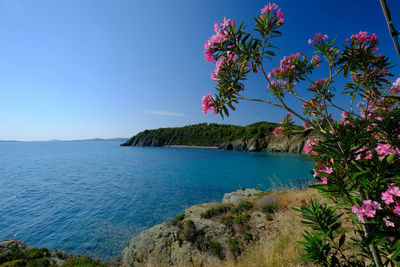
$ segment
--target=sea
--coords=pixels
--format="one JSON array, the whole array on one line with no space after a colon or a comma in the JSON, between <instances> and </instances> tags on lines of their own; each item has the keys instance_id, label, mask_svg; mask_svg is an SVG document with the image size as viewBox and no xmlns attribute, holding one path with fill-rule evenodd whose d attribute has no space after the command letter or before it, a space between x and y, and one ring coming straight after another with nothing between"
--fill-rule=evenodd
<instances>
[{"instance_id":1,"label":"sea","mask_svg":"<svg viewBox=\"0 0 400 267\"><path fill-rule=\"evenodd\" d=\"M199 148L143 147L121 147L118 141L56 141L52 142L0 142L0 240L14 238L35 246L64 250L72 253L86 255L108 261L119 257L123 249L134 236L152 226L172 219L189 207L196 204L221 200L225 193L244 188L256 188L264 190L303 186L309 182L312 177L313 160L305 156L274 153L252 153Z\"/></svg>"}]
</instances>

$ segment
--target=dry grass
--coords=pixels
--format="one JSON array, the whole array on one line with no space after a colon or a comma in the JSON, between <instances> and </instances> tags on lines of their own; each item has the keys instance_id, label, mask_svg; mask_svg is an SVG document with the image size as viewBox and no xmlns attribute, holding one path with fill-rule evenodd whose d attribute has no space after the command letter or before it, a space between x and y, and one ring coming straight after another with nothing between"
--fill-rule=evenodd
<instances>
[{"instance_id":1,"label":"dry grass","mask_svg":"<svg viewBox=\"0 0 400 267\"><path fill-rule=\"evenodd\" d=\"M296 242L303 239L304 227L300 222L300 218L291 208L300 206L302 202L309 201L311 197L318 199L322 199L316 190L310 189L305 190L283 190L278 193L278 200L281 207L280 211L274 214L269 226L259 241L247 248L241 258L236 263L232 262L228 262L223 266L252 266L256 267L263 266L311 266L303 261L300 256L303 252L300 245Z\"/></svg>"}]
</instances>

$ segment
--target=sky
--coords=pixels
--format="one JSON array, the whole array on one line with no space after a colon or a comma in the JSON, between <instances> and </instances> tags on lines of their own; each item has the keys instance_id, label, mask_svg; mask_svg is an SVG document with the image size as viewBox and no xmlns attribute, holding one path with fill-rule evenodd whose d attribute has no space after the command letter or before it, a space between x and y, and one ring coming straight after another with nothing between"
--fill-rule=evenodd
<instances>
[{"instance_id":1,"label":"sky","mask_svg":"<svg viewBox=\"0 0 400 267\"><path fill-rule=\"evenodd\" d=\"M244 20L251 32L253 24L253 18L267 2L256 0L204 0L200 1L176 0L165 1L107 0L0 0L0 140L37 140L130 137L143 130L208 122L245 125L260 121L279 122L286 112L262 103L241 102L228 118L201 113L201 97L209 92L215 93L215 83L210 77L210 72L214 70L214 65L204 60L203 45L213 33L213 23L221 21L225 17L232 18L238 23ZM397 66L399 62L378 0L323 0L276 0L285 15L285 25L281 28L283 35L276 43L280 48L277 52L278 57L269 64L267 69L278 65L283 56L298 52L312 55L313 49L306 41L320 31L337 39L338 44L343 44L345 39L361 30L377 34L380 41L379 52L391 58ZM251 75L244 95L255 98L267 98L265 81L256 76ZM400 0L387 0L395 26L400 30ZM399 66L391 70L396 76L400 76ZM341 83L335 85L340 92ZM321 77L327 73L320 71Z\"/></svg>"}]
</instances>

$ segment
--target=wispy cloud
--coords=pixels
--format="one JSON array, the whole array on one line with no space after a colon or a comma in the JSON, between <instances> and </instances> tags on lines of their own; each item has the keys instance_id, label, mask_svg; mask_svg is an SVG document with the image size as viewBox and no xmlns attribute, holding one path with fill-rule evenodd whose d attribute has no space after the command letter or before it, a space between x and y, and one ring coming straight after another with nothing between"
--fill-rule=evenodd
<instances>
[{"instance_id":1,"label":"wispy cloud","mask_svg":"<svg viewBox=\"0 0 400 267\"><path fill-rule=\"evenodd\" d=\"M155 115L167 116L180 117L184 117L189 115L181 113L176 112L162 111L145 111L145 113Z\"/></svg>"}]
</instances>

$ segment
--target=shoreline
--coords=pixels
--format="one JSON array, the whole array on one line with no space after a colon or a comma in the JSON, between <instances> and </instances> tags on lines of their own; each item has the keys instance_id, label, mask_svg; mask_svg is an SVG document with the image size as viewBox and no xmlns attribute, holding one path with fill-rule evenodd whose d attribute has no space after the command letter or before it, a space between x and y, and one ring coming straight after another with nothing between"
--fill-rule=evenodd
<instances>
[{"instance_id":1,"label":"shoreline","mask_svg":"<svg viewBox=\"0 0 400 267\"><path fill-rule=\"evenodd\" d=\"M209 149L219 149L219 147L215 146L197 146L181 145L165 145L161 147L172 148L192 148Z\"/></svg>"}]
</instances>

